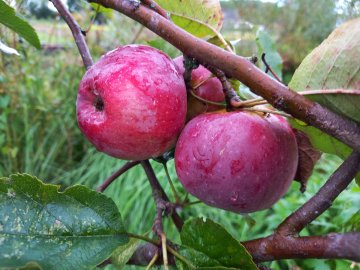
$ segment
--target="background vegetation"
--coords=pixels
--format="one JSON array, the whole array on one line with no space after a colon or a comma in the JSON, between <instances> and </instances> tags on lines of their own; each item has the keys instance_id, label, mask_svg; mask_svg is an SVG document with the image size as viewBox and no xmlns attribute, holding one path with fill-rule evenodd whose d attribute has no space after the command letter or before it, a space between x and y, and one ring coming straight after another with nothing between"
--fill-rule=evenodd
<instances>
[{"instance_id":1,"label":"background vegetation","mask_svg":"<svg viewBox=\"0 0 360 270\"><path fill-rule=\"evenodd\" d=\"M82 63L69 30L56 14L48 9L48 1L17 1L17 11L28 17L38 33L42 44L42 51L35 50L12 33L4 28L0 27L0 40L20 51L21 57L0 53L0 175L5 176L17 172L25 172L64 187L75 184L82 184L95 188L107 177L124 163L97 152L83 137L77 127L75 112L76 91L84 70ZM260 1L222 1L225 16L224 35L228 40L237 40L236 48L244 57L256 53L255 37L258 30L267 30L275 41L283 60L283 71L286 83L303 58L326 37L340 23L360 14L360 0L331 1L325 0L284 0L271 3ZM294 182L288 194L270 209L246 216L241 216L201 204L197 204L182 210L181 215L185 218L192 216L205 216L217 221L230 231L236 239L241 240L264 236L270 233L280 221L314 194L340 162L336 157L326 155L322 158L309 182L307 191L302 195L299 191L299 184ZM162 48L173 57L179 54L177 50L166 44L138 24L114 12L107 11L96 15L94 10L84 1L69 1L69 5L83 29L91 29L86 37L95 60L103 53L119 45L131 43L143 43ZM128 231L142 233L149 231L155 215L155 207L152 202L151 193L145 176L140 167L136 167L123 176L104 193L115 200L124 218ZM360 188L354 184L339 197L333 207L308 227L305 233L320 234L345 231L347 222L358 209L360 202ZM270 265L275 269L314 269L318 270L360 268L348 261L325 261L316 260L296 261L289 260L280 263L275 262ZM154 162L157 173L168 193L172 196L162 166ZM186 193L177 180L172 162L169 167L171 176L183 198ZM170 238L175 237L173 225L169 222L167 232Z\"/></svg>"}]
</instances>

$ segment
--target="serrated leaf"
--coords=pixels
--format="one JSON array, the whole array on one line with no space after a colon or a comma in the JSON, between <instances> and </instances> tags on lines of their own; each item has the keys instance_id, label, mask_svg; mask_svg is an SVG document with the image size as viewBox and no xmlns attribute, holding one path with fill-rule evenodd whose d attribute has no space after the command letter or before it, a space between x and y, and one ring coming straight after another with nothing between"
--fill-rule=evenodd
<instances>
[{"instance_id":1,"label":"serrated leaf","mask_svg":"<svg viewBox=\"0 0 360 270\"><path fill-rule=\"evenodd\" d=\"M258 30L256 36L256 42L258 53L258 59L262 59L261 58L262 54L265 53L265 60L280 79L282 78L282 61L281 57L276 48L276 46L274 42L270 36L267 31L262 30ZM260 60L262 69L265 70L265 66L262 62L261 60Z\"/></svg>"},{"instance_id":2,"label":"serrated leaf","mask_svg":"<svg viewBox=\"0 0 360 270\"><path fill-rule=\"evenodd\" d=\"M33 27L24 20L16 15L15 10L4 2L3 0L0 0L0 23L4 25L15 32L21 36L37 49L40 49L41 47L39 39Z\"/></svg>"},{"instance_id":3,"label":"serrated leaf","mask_svg":"<svg viewBox=\"0 0 360 270\"><path fill-rule=\"evenodd\" d=\"M220 30L222 26L223 22L223 17L219 0L157 0L156 2L167 11L169 12L174 23L185 30L194 35L198 37L203 38L209 36L214 36L215 32Z\"/></svg>"},{"instance_id":4,"label":"serrated leaf","mask_svg":"<svg viewBox=\"0 0 360 270\"><path fill-rule=\"evenodd\" d=\"M218 224L208 219L204 220L200 218L196 218L188 221L185 223L180 235L183 246L184 246L180 253L187 258L197 267L220 267L237 268L247 270L256 270L257 268L247 250L222 227Z\"/></svg>"},{"instance_id":5,"label":"serrated leaf","mask_svg":"<svg viewBox=\"0 0 360 270\"><path fill-rule=\"evenodd\" d=\"M109 198L86 187L77 185L69 188L62 192L58 192L59 186L45 184L33 176L22 174L16 174L9 177L0 179L0 267L14 268L23 266L30 262L35 262L43 268L48 270L65 269L91 269L110 256L113 250L117 247L129 241L122 223L122 219L114 202Z\"/></svg>"},{"instance_id":6,"label":"serrated leaf","mask_svg":"<svg viewBox=\"0 0 360 270\"><path fill-rule=\"evenodd\" d=\"M132 238L127 244L119 247L114 251L111 257L111 261L113 266L117 269L122 269L133 255L140 243L140 240Z\"/></svg>"},{"instance_id":7,"label":"serrated leaf","mask_svg":"<svg viewBox=\"0 0 360 270\"><path fill-rule=\"evenodd\" d=\"M306 57L296 71L289 85L290 88L300 92L301 91L312 89L360 89L360 61L353 61L360 58L360 19L356 19L346 23L335 29L329 37ZM332 94L319 94L317 95L308 95L307 97L340 114L360 123L360 95ZM298 125L297 121L292 121L293 126L305 132L310 138L312 144L318 149L324 152L335 154L343 158L347 157L352 152L350 148L336 139L324 133L313 127Z\"/></svg>"},{"instance_id":8,"label":"serrated leaf","mask_svg":"<svg viewBox=\"0 0 360 270\"><path fill-rule=\"evenodd\" d=\"M360 18L345 23L333 31L328 38L324 41L307 56L296 71L289 85L290 88L299 91L314 89L360 89L360 62L353 59L360 59ZM360 123L360 95L332 94L319 94L306 96L319 103L340 114Z\"/></svg>"}]
</instances>

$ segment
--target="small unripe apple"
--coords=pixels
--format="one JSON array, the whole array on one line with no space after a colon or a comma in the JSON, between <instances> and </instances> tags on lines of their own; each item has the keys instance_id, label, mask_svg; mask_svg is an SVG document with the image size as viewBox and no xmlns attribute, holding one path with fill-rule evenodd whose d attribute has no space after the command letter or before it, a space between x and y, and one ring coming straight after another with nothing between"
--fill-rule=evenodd
<instances>
[{"instance_id":1,"label":"small unripe apple","mask_svg":"<svg viewBox=\"0 0 360 270\"><path fill-rule=\"evenodd\" d=\"M298 161L298 152L296 140L292 130L285 118L279 116L271 115L264 117L254 113L238 112L214 112L200 115L189 122L180 135L175 152L175 165L177 174L181 182L187 191L208 205L239 213L248 213L265 209L270 207L283 196L288 189L295 175Z\"/></svg>"},{"instance_id":2,"label":"small unripe apple","mask_svg":"<svg viewBox=\"0 0 360 270\"><path fill-rule=\"evenodd\" d=\"M77 100L77 118L80 129L91 143L100 151L117 158L131 160L142 160L158 156L174 147L178 136L185 122L187 105L186 94L186 88L182 77L177 70L174 63L167 55L156 49L142 45L128 45L116 49L106 54L86 72L80 84Z\"/></svg>"},{"instance_id":3,"label":"small unripe apple","mask_svg":"<svg viewBox=\"0 0 360 270\"><path fill-rule=\"evenodd\" d=\"M225 97L222 85L219 79L215 77L212 77L212 73L202 65L199 65L199 67L193 70L191 74L191 81L190 83L193 88L194 93L198 96L206 100L214 102L225 102ZM205 104L204 102L200 101L191 95L188 95L188 108L187 119L189 120L202 113L207 112L223 109L224 107L219 106L211 104ZM182 76L185 70L183 60L183 55L174 59L174 62ZM199 85L199 87L195 87Z\"/></svg>"}]
</instances>

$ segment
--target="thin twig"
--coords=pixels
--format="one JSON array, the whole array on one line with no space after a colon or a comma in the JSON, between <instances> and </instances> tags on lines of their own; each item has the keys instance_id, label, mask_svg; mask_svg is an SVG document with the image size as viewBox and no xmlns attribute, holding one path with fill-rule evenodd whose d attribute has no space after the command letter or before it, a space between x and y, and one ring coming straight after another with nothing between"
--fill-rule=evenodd
<instances>
[{"instance_id":1,"label":"thin twig","mask_svg":"<svg viewBox=\"0 0 360 270\"><path fill-rule=\"evenodd\" d=\"M154 172L148 160L146 160L141 162L141 166L142 165L149 180L149 182L153 191L159 194L161 194L161 196L164 202L169 202L169 199L158 181ZM171 217L176 227L180 232L181 230L184 222L176 212L177 211L172 211L171 213Z\"/></svg>"},{"instance_id":2,"label":"thin twig","mask_svg":"<svg viewBox=\"0 0 360 270\"><path fill-rule=\"evenodd\" d=\"M135 35L134 36L131 42L129 43L134 44L136 42L145 28L142 24L139 29Z\"/></svg>"},{"instance_id":3,"label":"thin twig","mask_svg":"<svg viewBox=\"0 0 360 270\"><path fill-rule=\"evenodd\" d=\"M169 269L169 264L167 252L167 242L166 237L164 233L161 233L160 238L161 238L162 248L163 259L164 269L167 270Z\"/></svg>"},{"instance_id":4,"label":"thin twig","mask_svg":"<svg viewBox=\"0 0 360 270\"><path fill-rule=\"evenodd\" d=\"M90 68L93 64L93 61L89 50L84 37L82 31L80 27L69 11L67 10L65 6L61 0L50 0L58 11L59 13L68 25L74 37L77 46L83 61L84 65L86 69Z\"/></svg>"},{"instance_id":5,"label":"thin twig","mask_svg":"<svg viewBox=\"0 0 360 270\"><path fill-rule=\"evenodd\" d=\"M202 102L208 104L215 105L219 106L226 107L226 104L224 103L211 101L203 98L195 94L193 90L190 90L189 92L193 97Z\"/></svg>"},{"instance_id":6,"label":"thin twig","mask_svg":"<svg viewBox=\"0 0 360 270\"><path fill-rule=\"evenodd\" d=\"M271 67L267 62L265 57L266 55L264 52L261 57L262 60L266 68L265 72L266 74L269 70L272 75L273 75L276 80L282 83L283 83L276 73L275 73Z\"/></svg>"},{"instance_id":7,"label":"thin twig","mask_svg":"<svg viewBox=\"0 0 360 270\"><path fill-rule=\"evenodd\" d=\"M223 87L223 90L225 95L225 99L227 104L227 108L230 109L234 107L239 107L242 101L241 100L234 89L233 88L231 84L227 78L224 72L221 70L208 65L205 66L220 80L220 81Z\"/></svg>"},{"instance_id":8,"label":"thin twig","mask_svg":"<svg viewBox=\"0 0 360 270\"><path fill-rule=\"evenodd\" d=\"M151 261L149 263L145 270L150 270L152 266L154 266L155 263L159 256L159 255L157 252L153 257Z\"/></svg>"},{"instance_id":9,"label":"thin twig","mask_svg":"<svg viewBox=\"0 0 360 270\"><path fill-rule=\"evenodd\" d=\"M330 177L329 179L311 199L303 205L295 212L284 220L279 226L275 232L285 236L290 235L296 235L306 226L330 207L332 203L337 197L352 181L360 169L360 152L353 152Z\"/></svg>"},{"instance_id":10,"label":"thin twig","mask_svg":"<svg viewBox=\"0 0 360 270\"><path fill-rule=\"evenodd\" d=\"M119 169L110 176L98 187L96 191L101 192L102 192L114 181L120 176L127 171L141 162L139 161L130 161L125 164Z\"/></svg>"},{"instance_id":11,"label":"thin twig","mask_svg":"<svg viewBox=\"0 0 360 270\"><path fill-rule=\"evenodd\" d=\"M280 115L288 118L292 118L292 116L288 114L284 113L280 111L277 111L269 109L256 107L252 108L248 108L247 107L243 108L239 108L240 111L244 111L257 112L273 114Z\"/></svg>"},{"instance_id":12,"label":"thin twig","mask_svg":"<svg viewBox=\"0 0 360 270\"><path fill-rule=\"evenodd\" d=\"M169 19L169 15L167 11L165 10L153 0L141 0L142 3L150 8L156 12L163 17L167 19Z\"/></svg>"},{"instance_id":13,"label":"thin twig","mask_svg":"<svg viewBox=\"0 0 360 270\"><path fill-rule=\"evenodd\" d=\"M176 189L170 176L167 166L166 162L164 162L163 165L167 179L170 185L172 191L174 195L176 203L180 202L180 198L177 193L176 190Z\"/></svg>"}]
</instances>

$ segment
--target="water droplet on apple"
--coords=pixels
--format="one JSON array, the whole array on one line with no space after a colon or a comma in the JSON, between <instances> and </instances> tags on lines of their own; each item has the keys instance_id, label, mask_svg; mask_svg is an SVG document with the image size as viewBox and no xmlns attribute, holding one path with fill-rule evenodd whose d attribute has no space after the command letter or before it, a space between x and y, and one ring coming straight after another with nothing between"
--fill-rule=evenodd
<instances>
[{"instance_id":1,"label":"water droplet on apple","mask_svg":"<svg viewBox=\"0 0 360 270\"><path fill-rule=\"evenodd\" d=\"M236 202L238 200L239 194L237 191L234 191L231 196L230 199L232 202Z\"/></svg>"}]
</instances>

